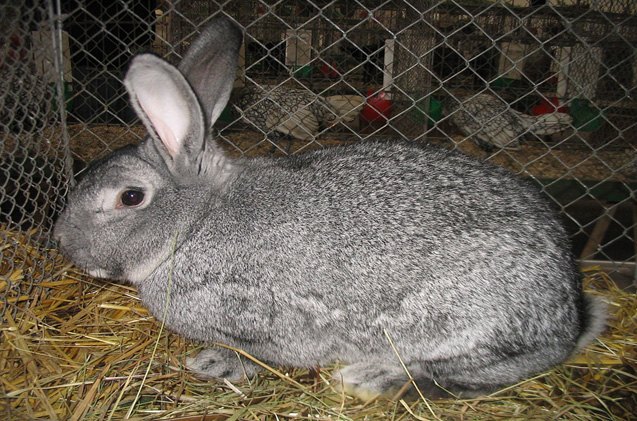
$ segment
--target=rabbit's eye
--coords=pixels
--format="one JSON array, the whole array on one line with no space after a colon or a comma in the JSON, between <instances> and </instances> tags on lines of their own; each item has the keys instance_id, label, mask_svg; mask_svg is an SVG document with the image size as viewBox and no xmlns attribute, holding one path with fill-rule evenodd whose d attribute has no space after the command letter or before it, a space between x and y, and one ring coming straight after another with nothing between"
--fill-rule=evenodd
<instances>
[{"instance_id":1,"label":"rabbit's eye","mask_svg":"<svg viewBox=\"0 0 637 421\"><path fill-rule=\"evenodd\" d=\"M134 207L139 205L143 202L144 198L144 192L139 190L127 190L122 193L120 198L121 204L125 207Z\"/></svg>"}]
</instances>

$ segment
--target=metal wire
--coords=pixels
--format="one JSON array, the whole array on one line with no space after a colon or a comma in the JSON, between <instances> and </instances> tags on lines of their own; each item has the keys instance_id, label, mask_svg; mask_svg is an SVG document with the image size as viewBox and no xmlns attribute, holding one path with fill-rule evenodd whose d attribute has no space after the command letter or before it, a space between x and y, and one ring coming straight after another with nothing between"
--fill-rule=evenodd
<instances>
[{"instance_id":1,"label":"metal wire","mask_svg":"<svg viewBox=\"0 0 637 421\"><path fill-rule=\"evenodd\" d=\"M2 258L0 264L0 313L15 310L15 304L29 295L40 280L49 275L48 233L56 215L63 205L62 201L70 181L67 165L68 150L62 110L65 102L61 80L60 29L56 27L53 3L25 1L21 2L4 2L0 7L0 235ZM45 259L36 261L30 258L30 251L37 248ZM23 232L21 236L13 236L10 232Z\"/></svg>"}]
</instances>

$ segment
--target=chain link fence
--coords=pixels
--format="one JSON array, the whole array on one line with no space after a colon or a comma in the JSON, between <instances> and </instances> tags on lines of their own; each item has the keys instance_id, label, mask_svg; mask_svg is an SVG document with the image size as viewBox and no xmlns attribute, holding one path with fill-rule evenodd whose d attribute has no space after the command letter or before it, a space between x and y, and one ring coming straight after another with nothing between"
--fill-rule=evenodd
<instances>
[{"instance_id":1,"label":"chain link fence","mask_svg":"<svg viewBox=\"0 0 637 421\"><path fill-rule=\"evenodd\" d=\"M47 248L49 229L63 206L63 199L72 179L64 117L64 86L59 82L63 63L68 63L59 48L61 32L50 4L33 2L3 2L0 6L0 259L0 312L4 315L7 308L14 308L15 304L28 299L35 285L50 274L50 254Z\"/></svg>"},{"instance_id":2,"label":"chain link fence","mask_svg":"<svg viewBox=\"0 0 637 421\"><path fill-rule=\"evenodd\" d=\"M73 178L86 164L118 147L141 140L145 132L130 109L121 80L132 55L150 50L176 64L202 25L218 12L229 15L244 27L246 34L234 95L216 127L219 139L232 155L293 154L319 147L361 141L372 137L405 138L457 149L535 180L561 212L572 237L574 250L584 261L597 261L629 280L635 279L637 216L635 197L637 182L637 3L631 0L588 0L312 1L186 1L134 0L98 1L23 0L0 5L0 121L2 280L1 306L7 308L15 282L6 275L18 269L33 283L46 271L17 266L14 231L35 247L47 248L47 236ZM312 120L298 118L298 109ZM327 111L316 106L327 101Z\"/></svg>"}]
</instances>

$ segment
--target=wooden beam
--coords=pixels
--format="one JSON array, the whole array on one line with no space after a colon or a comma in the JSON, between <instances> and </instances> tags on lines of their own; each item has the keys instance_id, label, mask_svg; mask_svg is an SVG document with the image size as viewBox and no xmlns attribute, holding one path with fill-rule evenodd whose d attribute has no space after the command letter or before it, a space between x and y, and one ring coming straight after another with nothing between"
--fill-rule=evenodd
<instances>
[{"instance_id":1,"label":"wooden beam","mask_svg":"<svg viewBox=\"0 0 637 421\"><path fill-rule=\"evenodd\" d=\"M580 255L580 259L592 258L597 253L612 219L616 211L618 205L614 205L608 208L604 207L604 212L598 219L589 238Z\"/></svg>"}]
</instances>

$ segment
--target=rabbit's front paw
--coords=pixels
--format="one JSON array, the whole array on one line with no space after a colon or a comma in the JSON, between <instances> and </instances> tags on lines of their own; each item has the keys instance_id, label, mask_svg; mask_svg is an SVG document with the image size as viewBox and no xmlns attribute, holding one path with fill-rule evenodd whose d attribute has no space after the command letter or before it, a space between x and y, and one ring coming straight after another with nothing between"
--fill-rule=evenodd
<instances>
[{"instance_id":1,"label":"rabbit's front paw","mask_svg":"<svg viewBox=\"0 0 637 421\"><path fill-rule=\"evenodd\" d=\"M239 381L246 377L251 378L259 371L259 367L253 363L240 358L238 354L227 349L219 348L209 348L201 351L194 357L190 357L186 359L186 365L188 369L199 375L206 377L220 379L224 378L233 381Z\"/></svg>"},{"instance_id":2,"label":"rabbit's front paw","mask_svg":"<svg viewBox=\"0 0 637 421\"><path fill-rule=\"evenodd\" d=\"M397 392L407 383L408 379L403 368L398 365L392 365L376 361L368 361L370 362L357 363L347 366L336 372L333 377L336 383L338 389L349 395L353 396L366 402L377 398L381 396L390 397Z\"/></svg>"}]
</instances>

